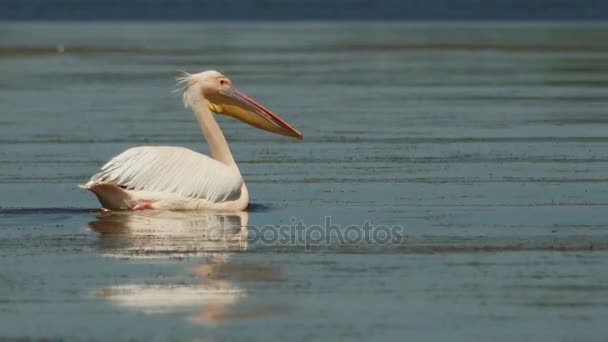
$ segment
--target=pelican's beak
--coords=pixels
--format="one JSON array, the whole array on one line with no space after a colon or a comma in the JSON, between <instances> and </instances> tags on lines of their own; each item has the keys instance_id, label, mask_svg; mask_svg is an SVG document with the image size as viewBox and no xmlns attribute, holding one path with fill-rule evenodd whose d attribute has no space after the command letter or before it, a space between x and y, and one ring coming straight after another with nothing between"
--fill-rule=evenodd
<instances>
[{"instance_id":1,"label":"pelican's beak","mask_svg":"<svg viewBox=\"0 0 608 342\"><path fill-rule=\"evenodd\" d=\"M208 97L208 104L210 109L214 112L228 115L255 127L278 134L303 139L303 135L296 129L271 111L233 87L220 91L218 95Z\"/></svg>"}]
</instances>

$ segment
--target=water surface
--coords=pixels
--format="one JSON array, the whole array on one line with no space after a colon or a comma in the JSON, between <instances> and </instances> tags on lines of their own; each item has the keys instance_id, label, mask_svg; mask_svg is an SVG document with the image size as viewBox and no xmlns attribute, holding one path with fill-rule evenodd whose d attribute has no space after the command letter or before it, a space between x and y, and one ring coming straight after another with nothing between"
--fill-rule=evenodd
<instances>
[{"instance_id":1,"label":"water surface","mask_svg":"<svg viewBox=\"0 0 608 342\"><path fill-rule=\"evenodd\" d=\"M0 262L0 338L61 338L129 340L344 339L561 340L602 341L608 334L608 277L606 260L608 245L608 144L606 111L608 88L608 26L553 24L433 24L211 23L207 24L139 23L1 23L0 30ZM206 147L192 114L182 108L174 79L180 70L195 71L214 68L226 72L238 87L275 111L305 134L303 142L259 131L226 117L219 118L250 190L253 206L248 214L176 213L100 214L95 197L76 188L110 158L130 147L140 145L180 145L206 153ZM302 220L305 225L323 224L328 218L341 229L366 223L402 228L399 242L354 245L289 243L261 239L252 233Z\"/></svg>"}]
</instances>

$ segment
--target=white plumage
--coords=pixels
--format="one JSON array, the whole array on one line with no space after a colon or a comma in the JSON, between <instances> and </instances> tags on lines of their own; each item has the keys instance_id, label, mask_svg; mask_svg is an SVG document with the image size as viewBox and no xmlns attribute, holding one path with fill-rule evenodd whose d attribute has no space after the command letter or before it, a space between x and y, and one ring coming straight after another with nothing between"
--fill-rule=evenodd
<instances>
[{"instance_id":1,"label":"white plumage","mask_svg":"<svg viewBox=\"0 0 608 342\"><path fill-rule=\"evenodd\" d=\"M213 203L222 202L239 198L243 179L237 170L211 158L183 147L155 146L142 146L129 149L114 158L104 165L99 173L95 174L85 186L92 187L97 184L110 184L128 190L163 193L167 193L183 197L195 199L204 199Z\"/></svg>"}]
</instances>

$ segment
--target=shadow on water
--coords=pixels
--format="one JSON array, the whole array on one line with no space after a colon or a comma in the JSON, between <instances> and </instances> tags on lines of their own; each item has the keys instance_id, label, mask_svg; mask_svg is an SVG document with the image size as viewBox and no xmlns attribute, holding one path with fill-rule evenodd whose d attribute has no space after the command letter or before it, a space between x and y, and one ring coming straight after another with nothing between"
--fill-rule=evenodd
<instances>
[{"instance_id":1,"label":"shadow on water","mask_svg":"<svg viewBox=\"0 0 608 342\"><path fill-rule=\"evenodd\" d=\"M285 275L276 267L235 262L236 253L248 250L247 236L248 212L232 213L158 211L125 212L102 213L87 226L99 235L99 251L103 256L125 260L139 259L146 263L163 264L170 262L195 261L181 276L181 280L170 284L163 280L117 285L92 290L93 296L105 299L117 307L150 314L173 314L184 315L189 321L206 325L218 325L228 320L251 318L281 313L289 310L289 306L281 303L250 305L247 284L251 282L269 282L286 281Z\"/></svg>"},{"instance_id":2,"label":"shadow on water","mask_svg":"<svg viewBox=\"0 0 608 342\"><path fill-rule=\"evenodd\" d=\"M100 213L100 208L80 208L58 207L41 207L39 208L0 208L0 215L41 215L48 214L52 215L59 214L71 214L94 213ZM268 212L272 210L272 207L268 205L259 203L251 203L248 208L247 212ZM193 212L193 216L198 213Z\"/></svg>"},{"instance_id":3,"label":"shadow on water","mask_svg":"<svg viewBox=\"0 0 608 342\"><path fill-rule=\"evenodd\" d=\"M0 208L0 215L42 215L49 214L47 215L64 214L76 214L91 213L95 213L101 211L97 208L54 208L50 207L48 208L3 208L5 209Z\"/></svg>"}]
</instances>

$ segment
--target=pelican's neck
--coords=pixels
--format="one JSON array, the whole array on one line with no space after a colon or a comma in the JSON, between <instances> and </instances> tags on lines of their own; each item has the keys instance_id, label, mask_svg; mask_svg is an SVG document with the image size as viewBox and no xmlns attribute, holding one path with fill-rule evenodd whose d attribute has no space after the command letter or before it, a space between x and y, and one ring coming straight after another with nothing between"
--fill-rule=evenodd
<instances>
[{"instance_id":1,"label":"pelican's neck","mask_svg":"<svg viewBox=\"0 0 608 342\"><path fill-rule=\"evenodd\" d=\"M213 114L206 105L204 99L201 99L192 104L192 108L194 112L200 127L207 142L210 150L211 156L215 159L229 166L234 167L238 172L238 168L231 152L227 141Z\"/></svg>"}]
</instances>

